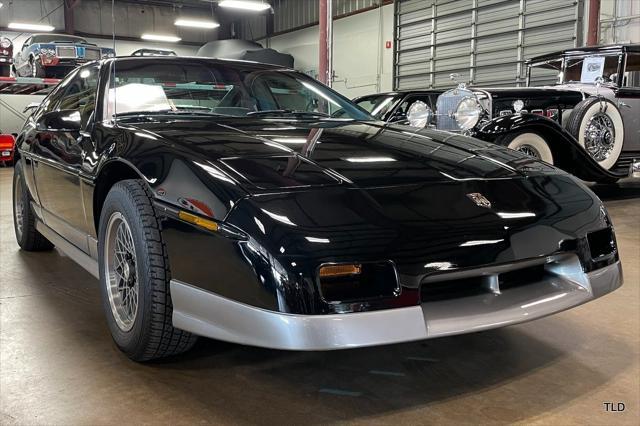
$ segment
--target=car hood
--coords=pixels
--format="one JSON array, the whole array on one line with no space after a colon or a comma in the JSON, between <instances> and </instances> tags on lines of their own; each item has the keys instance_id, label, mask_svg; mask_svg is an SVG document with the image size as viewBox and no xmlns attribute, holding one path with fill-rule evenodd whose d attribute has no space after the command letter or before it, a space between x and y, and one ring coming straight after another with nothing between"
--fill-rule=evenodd
<instances>
[{"instance_id":1,"label":"car hood","mask_svg":"<svg viewBox=\"0 0 640 426\"><path fill-rule=\"evenodd\" d=\"M552 167L509 149L452 133L372 122L360 122L331 120L315 122L240 119L236 120L176 120L170 123L148 123L136 124L134 133L140 137L161 139L183 155L214 164L252 193L285 189L338 185L353 186L361 188L433 182L519 178L536 175L562 173Z\"/></svg>"},{"instance_id":2,"label":"car hood","mask_svg":"<svg viewBox=\"0 0 640 426\"><path fill-rule=\"evenodd\" d=\"M566 101L572 100L576 103L580 101L584 98L583 92L583 88L578 86L570 86L565 85L561 86L527 87L499 87L495 88L489 87L471 87L469 90L489 92L494 100L501 99L509 99L513 98L524 99L550 99L561 98Z\"/></svg>"}]
</instances>

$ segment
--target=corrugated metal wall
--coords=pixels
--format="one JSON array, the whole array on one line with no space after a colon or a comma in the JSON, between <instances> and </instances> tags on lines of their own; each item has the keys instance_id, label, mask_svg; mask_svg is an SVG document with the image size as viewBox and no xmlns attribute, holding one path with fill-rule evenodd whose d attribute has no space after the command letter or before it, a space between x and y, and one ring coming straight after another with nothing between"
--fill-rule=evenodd
<instances>
[{"instance_id":1,"label":"corrugated metal wall","mask_svg":"<svg viewBox=\"0 0 640 426\"><path fill-rule=\"evenodd\" d=\"M274 33L285 32L294 29L318 23L319 19L319 0L271 0L274 12ZM333 0L333 16L341 16L379 5L383 0ZM243 38L256 39L266 36L266 15L261 15L242 20L240 27L240 33Z\"/></svg>"},{"instance_id":2,"label":"corrugated metal wall","mask_svg":"<svg viewBox=\"0 0 640 426\"><path fill-rule=\"evenodd\" d=\"M582 0L397 0L395 8L395 54L394 87L398 89L437 87L450 87L452 83L449 78L450 73L460 73L459 80L479 85L503 86L524 84L526 70L523 64L524 60L533 56L578 45L582 30Z\"/></svg>"}]
</instances>

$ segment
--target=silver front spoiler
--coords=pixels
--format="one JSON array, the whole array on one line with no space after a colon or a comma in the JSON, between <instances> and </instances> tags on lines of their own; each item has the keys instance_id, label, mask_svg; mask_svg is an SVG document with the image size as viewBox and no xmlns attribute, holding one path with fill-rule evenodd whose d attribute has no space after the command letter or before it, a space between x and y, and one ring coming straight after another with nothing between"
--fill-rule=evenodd
<instances>
[{"instance_id":1,"label":"silver front spoiler","mask_svg":"<svg viewBox=\"0 0 640 426\"><path fill-rule=\"evenodd\" d=\"M590 273L583 273L576 255L569 255L550 267L556 271L541 281L497 292L491 292L469 297L425 303L419 306L355 313L324 315L295 315L265 310L240 303L205 291L175 280L171 280L171 293L174 307L173 324L177 328L215 339L268 348L295 350L329 350L397 343L472 332L516 324L550 315L582 304L608 293L621 286L623 279L620 261Z\"/></svg>"}]
</instances>

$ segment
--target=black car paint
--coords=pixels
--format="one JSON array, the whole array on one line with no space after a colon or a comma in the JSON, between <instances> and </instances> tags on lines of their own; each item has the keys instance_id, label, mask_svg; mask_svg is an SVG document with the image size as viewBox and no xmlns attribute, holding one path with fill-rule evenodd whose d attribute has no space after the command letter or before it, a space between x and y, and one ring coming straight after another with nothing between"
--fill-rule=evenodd
<instances>
[{"instance_id":1,"label":"black car paint","mask_svg":"<svg viewBox=\"0 0 640 426\"><path fill-rule=\"evenodd\" d=\"M96 232L104 180L109 171L145 180L154 197L173 278L252 306L284 312L311 314L342 313L420 304L420 285L427 276L442 272L444 261L452 271L545 256L561 251L577 252L586 271L594 269L585 234L611 225L598 198L576 179L552 167L511 150L459 135L374 122L285 120L261 118L152 118L140 116L116 123L97 122L81 133L39 131L35 125L42 111L37 111L28 121L18 139L18 148L37 215L49 226L88 255L96 259ZM398 296L360 301L325 301L319 291L316 275L319 264L330 262L362 262L393 261L402 287ZM288 167L271 174L266 167L259 186L224 159L240 159L280 166L285 155ZM180 220L176 212L186 210L218 221L221 232L211 232ZM296 170L301 161L324 176L297 186ZM483 193L491 202L491 208L480 207L471 200L470 193ZM295 150L275 140L306 138ZM98 95L100 100L106 88L107 67L103 67ZM361 158L390 158L394 161L348 161ZM505 219L498 213L516 214ZM96 102L98 115L103 103ZM605 261L613 264L616 254Z\"/></svg>"}]
</instances>

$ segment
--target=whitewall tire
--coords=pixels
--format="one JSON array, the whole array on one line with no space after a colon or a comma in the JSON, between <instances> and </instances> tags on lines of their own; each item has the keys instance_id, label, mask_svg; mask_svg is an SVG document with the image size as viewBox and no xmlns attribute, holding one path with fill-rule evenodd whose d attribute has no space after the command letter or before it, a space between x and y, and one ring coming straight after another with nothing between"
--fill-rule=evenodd
<instances>
[{"instance_id":1,"label":"whitewall tire","mask_svg":"<svg viewBox=\"0 0 640 426\"><path fill-rule=\"evenodd\" d=\"M516 134L512 137L506 146L511 149L522 152L530 156L546 162L552 165L554 161L552 152L545 140L538 134L530 132Z\"/></svg>"},{"instance_id":2,"label":"whitewall tire","mask_svg":"<svg viewBox=\"0 0 640 426\"><path fill-rule=\"evenodd\" d=\"M624 136L624 127L621 114L615 105L609 100L592 97L582 101L574 108L566 128L597 163L605 169L609 170L615 165L623 148Z\"/></svg>"}]
</instances>

